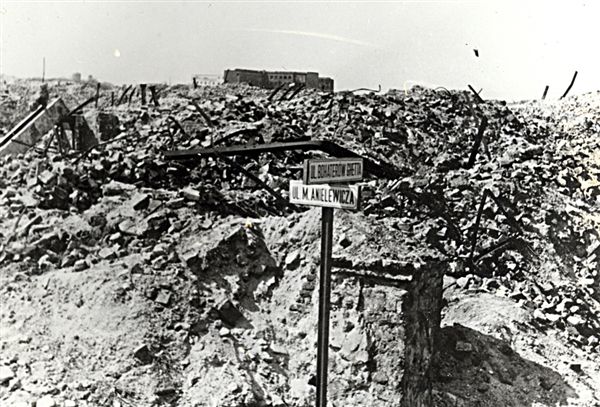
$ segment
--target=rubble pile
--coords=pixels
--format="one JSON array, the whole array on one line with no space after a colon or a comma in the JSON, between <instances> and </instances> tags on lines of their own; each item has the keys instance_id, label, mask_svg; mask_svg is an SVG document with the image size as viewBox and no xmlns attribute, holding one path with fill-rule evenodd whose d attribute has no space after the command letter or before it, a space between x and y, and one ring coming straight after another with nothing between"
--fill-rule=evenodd
<instances>
[{"instance_id":1,"label":"rubble pile","mask_svg":"<svg viewBox=\"0 0 600 407\"><path fill-rule=\"evenodd\" d=\"M289 180L301 178L303 160L323 153L292 151L167 162L163 154L167 150L308 140L329 140L379 164L394 168L400 176L391 179L366 177L361 215L341 214L336 224L335 274L332 317L331 397L337 404L385 406L400 402L404 383L398 337L430 340L401 327L405 311L395 308L406 294L434 298L432 276L407 288L403 270L444 263L446 288L470 294L494 294L533 314L528 327L549 333L593 356L600 350L600 149L598 145L600 97L597 93L573 97L560 102L508 104L496 101L477 102L471 93L414 87L408 92L326 94L305 90L289 100L279 100L267 91L243 85L191 89L183 85L156 87L159 100L142 106L138 92L103 85L103 92L115 95L85 109L85 119L94 124L100 143L94 148L62 154L33 148L25 154L0 156L0 284L8 305L2 312L2 348L0 397L10 402L73 403L69 405L226 405L305 406L314 396L313 385L318 257L319 213L285 205ZM55 84L49 90L70 96L64 99L72 108L95 94L95 86ZM7 128L22 107L16 102L3 105L2 126ZM37 335L21 322L26 320L41 326ZM22 83L8 95L30 92ZM414 360L431 359L431 354L417 354ZM68 310L63 315L52 308L58 304ZM107 345L89 338L94 331ZM435 300L425 300L428 308L436 309ZM121 319L106 318L107 308ZM69 359L75 349L79 360Z\"/></svg>"}]
</instances>

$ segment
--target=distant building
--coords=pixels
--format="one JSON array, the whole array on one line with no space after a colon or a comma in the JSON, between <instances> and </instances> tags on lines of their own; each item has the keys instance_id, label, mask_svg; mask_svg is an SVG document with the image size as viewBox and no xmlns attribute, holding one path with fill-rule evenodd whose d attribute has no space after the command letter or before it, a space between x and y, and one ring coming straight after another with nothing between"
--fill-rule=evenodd
<instances>
[{"instance_id":1,"label":"distant building","mask_svg":"<svg viewBox=\"0 0 600 407\"><path fill-rule=\"evenodd\" d=\"M206 74L197 74L192 77L193 82L195 87L200 86L215 86L222 83L223 81L222 77L218 75Z\"/></svg>"},{"instance_id":2,"label":"distant building","mask_svg":"<svg viewBox=\"0 0 600 407\"><path fill-rule=\"evenodd\" d=\"M318 72L299 72L277 71L261 71L245 69L234 69L232 70L225 70L224 75L224 83L246 83L250 85L269 89L276 88L282 85L295 83L298 84L304 84L307 88L330 92L333 92L334 87L334 83L333 79L326 77L319 77Z\"/></svg>"},{"instance_id":3,"label":"distant building","mask_svg":"<svg viewBox=\"0 0 600 407\"><path fill-rule=\"evenodd\" d=\"M250 85L255 86L266 88L271 88L268 76L266 71L259 71L244 69L235 69L233 70L225 70L224 75L224 83L246 83Z\"/></svg>"},{"instance_id":4,"label":"distant building","mask_svg":"<svg viewBox=\"0 0 600 407\"><path fill-rule=\"evenodd\" d=\"M77 72L72 74L72 81L77 82L81 82L81 73Z\"/></svg>"}]
</instances>

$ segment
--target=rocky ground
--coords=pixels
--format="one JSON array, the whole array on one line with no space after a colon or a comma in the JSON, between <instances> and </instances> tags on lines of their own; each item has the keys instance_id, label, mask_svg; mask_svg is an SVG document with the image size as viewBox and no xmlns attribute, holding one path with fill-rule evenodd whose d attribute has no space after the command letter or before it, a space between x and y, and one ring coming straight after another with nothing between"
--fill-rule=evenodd
<instances>
[{"instance_id":1,"label":"rocky ground","mask_svg":"<svg viewBox=\"0 0 600 407\"><path fill-rule=\"evenodd\" d=\"M362 212L336 212L334 256L338 264L360 263L369 270L400 262L416 268L435 260L446 263L442 328L437 336L430 390L437 406L599 406L600 398L600 92L552 102L478 102L470 92L416 88L379 94L320 94L305 90L287 100L255 88L238 86L192 89L188 86L159 87L159 106L141 107L139 95L121 97L125 88L102 84L99 106L89 105L83 113L102 143L95 149L63 156L42 147L21 155L0 157L0 350L0 398L2 405L71 406L308 406L313 401L320 224L320 211L292 208L285 204L289 179L300 179L302 159L320 155L300 152L266 153L256 157L206 158L192 162L165 161L163 151L221 145L314 139L333 141L398 172L392 179L366 178ZM396 304L405 294L402 289L349 273L334 267L330 394L333 405L397 405L402 395L398 385ZM39 82L16 80L1 89L0 126L6 131L27 113ZM95 85L62 81L50 81L50 97L61 97L71 109L96 93ZM483 142L474 161L468 158L484 117Z\"/></svg>"}]
</instances>

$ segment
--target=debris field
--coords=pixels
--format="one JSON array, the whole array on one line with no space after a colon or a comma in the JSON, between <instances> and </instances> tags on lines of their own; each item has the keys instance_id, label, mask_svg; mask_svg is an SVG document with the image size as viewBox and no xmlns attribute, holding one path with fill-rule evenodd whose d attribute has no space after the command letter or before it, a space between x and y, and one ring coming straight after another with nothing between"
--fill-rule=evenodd
<instances>
[{"instance_id":1,"label":"debris field","mask_svg":"<svg viewBox=\"0 0 600 407\"><path fill-rule=\"evenodd\" d=\"M89 100L77 114L95 134L96 141L85 148L73 149L76 130L39 135L39 141L20 152L0 155L0 404L10 406L306 406L314 404L320 225L320 211L288 204L289 181L301 179L304 159L325 158L333 151L349 151L369 161L360 212L336 211L330 345L329 392L331 406L403 406L414 376L423 384L429 406L600 406L600 92L549 101L504 102L480 100L473 92L415 87L407 91L322 93L308 89L275 92L242 85L203 87L155 85L147 98L139 86L85 85L62 80L48 83L50 101L60 98L70 110ZM30 111L39 82L15 79L1 94L0 125L4 138ZM239 152L283 143L296 143L297 148ZM407 322L417 318L417 310L428 310L415 333ZM438 293L429 269L444 269ZM193 150L186 157L176 157L176 150Z\"/></svg>"}]
</instances>

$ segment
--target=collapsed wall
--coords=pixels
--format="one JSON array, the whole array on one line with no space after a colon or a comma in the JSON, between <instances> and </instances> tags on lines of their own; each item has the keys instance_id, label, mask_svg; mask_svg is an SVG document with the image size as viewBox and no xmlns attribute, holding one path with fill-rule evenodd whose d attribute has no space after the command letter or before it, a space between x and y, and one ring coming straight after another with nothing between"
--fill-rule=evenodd
<instances>
[{"instance_id":1,"label":"collapsed wall","mask_svg":"<svg viewBox=\"0 0 600 407\"><path fill-rule=\"evenodd\" d=\"M203 332L190 351L190 368L186 375L192 378L184 387L183 405L204 406L266 404L276 406L304 406L314 403L316 362L320 211L313 210L287 218L270 217L260 221L233 221L212 231L191 232L183 241L180 256L196 275L203 298L217 298L202 325ZM442 279L446 264L439 254L421 242L392 227L386 220L377 221L360 215L337 212L334 230L334 254L330 333L329 380L328 398L333 405L408 406L430 406L432 342L440 322ZM423 230L436 226L423 224Z\"/></svg>"},{"instance_id":2,"label":"collapsed wall","mask_svg":"<svg viewBox=\"0 0 600 407\"><path fill-rule=\"evenodd\" d=\"M392 402L396 405L415 407L431 405L431 364L434 347L434 339L440 324L440 315L442 304L442 282L446 264L435 257L417 258L408 255L401 261L371 261L354 263L338 258L336 262L336 279L340 284L338 289L334 291L342 299L353 285L358 293L356 306L360 328L354 327L351 331L362 328L366 353L363 355L371 387L381 401ZM343 329L349 325L344 317L349 313L347 300L333 305L342 317L339 322L334 320L338 331L333 333L343 337ZM342 359L348 359L347 351L354 345L345 341L335 354L335 363ZM344 390L360 388L360 383L349 382Z\"/></svg>"}]
</instances>

